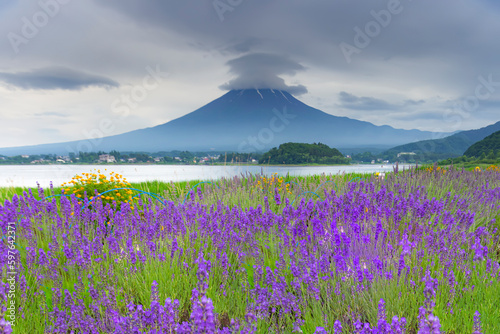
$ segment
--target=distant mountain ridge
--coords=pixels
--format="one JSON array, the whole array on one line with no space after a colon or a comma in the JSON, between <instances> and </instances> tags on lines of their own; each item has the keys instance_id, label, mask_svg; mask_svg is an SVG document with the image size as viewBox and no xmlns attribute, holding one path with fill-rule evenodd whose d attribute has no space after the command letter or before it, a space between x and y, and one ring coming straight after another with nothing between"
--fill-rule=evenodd
<instances>
[{"instance_id":1,"label":"distant mountain ridge","mask_svg":"<svg viewBox=\"0 0 500 334\"><path fill-rule=\"evenodd\" d=\"M425 140L398 146L394 147L384 153L391 153L396 154L400 152L409 152L420 153L426 155L430 158L442 159L451 158L462 156L469 147L475 143L482 140L497 131L500 131L500 121L491 125L478 129L463 131L444 138L431 140Z\"/></svg>"},{"instance_id":2,"label":"distant mountain ridge","mask_svg":"<svg viewBox=\"0 0 500 334\"><path fill-rule=\"evenodd\" d=\"M7 148L0 148L0 153L5 155L54 153L59 154L82 151L131 151L152 152L178 150L207 151L211 150L248 152L265 151L287 142L298 142L307 143L320 142L330 146L343 148L375 146L389 147L434 137L432 132L396 129L389 126L377 126L372 123L331 115L302 103L286 91L267 89L231 90L219 98L188 114L164 124L99 139L99 144L89 148L89 141L82 140L63 143Z\"/></svg>"}]
</instances>

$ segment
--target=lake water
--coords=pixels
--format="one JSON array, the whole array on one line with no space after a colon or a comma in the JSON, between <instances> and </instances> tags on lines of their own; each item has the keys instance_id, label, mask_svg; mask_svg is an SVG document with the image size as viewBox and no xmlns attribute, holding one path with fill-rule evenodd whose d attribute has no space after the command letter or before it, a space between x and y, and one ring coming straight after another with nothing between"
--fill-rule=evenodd
<instances>
[{"instance_id":1,"label":"lake water","mask_svg":"<svg viewBox=\"0 0 500 334\"><path fill-rule=\"evenodd\" d=\"M36 187L38 181L42 187L48 187L51 181L56 186L68 181L75 175L91 171L95 169L113 171L123 175L130 182L136 182L156 180L165 181L212 180L236 176L248 173L270 175L274 173L281 175L291 174L289 175L300 176L319 174L339 174L353 172L365 173L386 172L393 171L393 165L385 165L375 164L370 165L328 166L299 166L295 167L279 166L208 166L186 165L31 165L27 166L21 165L0 165L0 187L12 186L29 187ZM400 165L400 169L409 167Z\"/></svg>"}]
</instances>

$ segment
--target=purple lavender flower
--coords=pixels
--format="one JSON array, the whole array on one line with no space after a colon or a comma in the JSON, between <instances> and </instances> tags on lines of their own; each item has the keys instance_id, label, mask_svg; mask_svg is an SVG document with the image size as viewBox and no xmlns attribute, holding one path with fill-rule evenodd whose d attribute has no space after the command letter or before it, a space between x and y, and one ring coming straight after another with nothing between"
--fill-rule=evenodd
<instances>
[{"instance_id":1,"label":"purple lavender flower","mask_svg":"<svg viewBox=\"0 0 500 334\"><path fill-rule=\"evenodd\" d=\"M395 316L392 318L391 329L390 333L393 334L401 334L405 333L406 321L406 320L403 316L400 320L397 316Z\"/></svg>"},{"instance_id":2,"label":"purple lavender flower","mask_svg":"<svg viewBox=\"0 0 500 334\"><path fill-rule=\"evenodd\" d=\"M423 279L423 280L425 284L424 292L425 300L424 304L427 312L432 312L433 309L435 305L434 299L436 295L436 290L438 285L438 281L437 279L433 279L430 275L430 271L427 271L426 275Z\"/></svg>"},{"instance_id":3,"label":"purple lavender flower","mask_svg":"<svg viewBox=\"0 0 500 334\"><path fill-rule=\"evenodd\" d=\"M386 316L385 301L382 299L380 299L378 307L378 319L379 323L382 322L386 322Z\"/></svg>"},{"instance_id":4,"label":"purple lavender flower","mask_svg":"<svg viewBox=\"0 0 500 334\"><path fill-rule=\"evenodd\" d=\"M481 241L479 237L477 237L476 236L474 245L472 247L473 250L475 251L473 260L476 261L480 261L484 260L484 259L487 254L487 250L488 250L487 246L483 246L481 245Z\"/></svg>"},{"instance_id":5,"label":"purple lavender flower","mask_svg":"<svg viewBox=\"0 0 500 334\"><path fill-rule=\"evenodd\" d=\"M482 328L481 323L480 314L477 310L474 315L474 319L473 334L482 334Z\"/></svg>"},{"instance_id":6,"label":"purple lavender flower","mask_svg":"<svg viewBox=\"0 0 500 334\"><path fill-rule=\"evenodd\" d=\"M316 329L314 333L315 334L328 334L328 332L324 329L326 328L320 327L316 327Z\"/></svg>"},{"instance_id":7,"label":"purple lavender flower","mask_svg":"<svg viewBox=\"0 0 500 334\"><path fill-rule=\"evenodd\" d=\"M431 314L428 317L428 321L430 332L430 334L439 334L441 333L440 329L441 327L440 322L438 317Z\"/></svg>"},{"instance_id":8,"label":"purple lavender flower","mask_svg":"<svg viewBox=\"0 0 500 334\"><path fill-rule=\"evenodd\" d=\"M211 300L203 295L199 301L194 303L193 308L191 315L191 321L193 322L195 333L215 333L216 329L215 322L214 310L213 305Z\"/></svg>"},{"instance_id":9,"label":"purple lavender flower","mask_svg":"<svg viewBox=\"0 0 500 334\"><path fill-rule=\"evenodd\" d=\"M401 275L402 271L406 266L403 253L400 256L399 262L398 265L398 279Z\"/></svg>"},{"instance_id":10,"label":"purple lavender flower","mask_svg":"<svg viewBox=\"0 0 500 334\"><path fill-rule=\"evenodd\" d=\"M9 334L13 333L12 332L12 329L11 324L2 317L1 319L0 317L0 333Z\"/></svg>"},{"instance_id":11,"label":"purple lavender flower","mask_svg":"<svg viewBox=\"0 0 500 334\"><path fill-rule=\"evenodd\" d=\"M38 261L38 265L43 266L47 265L48 264L48 260L46 255L43 249L39 249Z\"/></svg>"},{"instance_id":12,"label":"purple lavender flower","mask_svg":"<svg viewBox=\"0 0 500 334\"><path fill-rule=\"evenodd\" d=\"M334 323L334 332L335 334L339 334L342 333L342 326L340 321L338 320L337 319Z\"/></svg>"},{"instance_id":13,"label":"purple lavender flower","mask_svg":"<svg viewBox=\"0 0 500 334\"><path fill-rule=\"evenodd\" d=\"M281 196L280 196L278 188L275 188L274 191L274 198L277 205L281 205Z\"/></svg>"},{"instance_id":14,"label":"purple lavender flower","mask_svg":"<svg viewBox=\"0 0 500 334\"><path fill-rule=\"evenodd\" d=\"M439 334L441 325L439 320L437 316L432 313L435 305L435 301L434 300L438 283L437 279L433 279L430 275L430 271L427 272L423 280L425 282L424 295L425 296L424 307L419 308L419 319L420 323L419 334Z\"/></svg>"},{"instance_id":15,"label":"purple lavender flower","mask_svg":"<svg viewBox=\"0 0 500 334\"><path fill-rule=\"evenodd\" d=\"M159 296L158 285L156 281L153 281L152 286L151 297L151 301L154 302L159 302Z\"/></svg>"}]
</instances>

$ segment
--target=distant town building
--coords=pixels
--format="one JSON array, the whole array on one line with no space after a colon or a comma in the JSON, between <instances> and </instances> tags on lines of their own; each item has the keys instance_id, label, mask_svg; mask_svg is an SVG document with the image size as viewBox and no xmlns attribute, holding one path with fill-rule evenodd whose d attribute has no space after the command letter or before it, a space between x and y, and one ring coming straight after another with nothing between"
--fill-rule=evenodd
<instances>
[{"instance_id":1,"label":"distant town building","mask_svg":"<svg viewBox=\"0 0 500 334\"><path fill-rule=\"evenodd\" d=\"M72 162L69 156L58 156L57 159L63 160L65 162Z\"/></svg>"},{"instance_id":2,"label":"distant town building","mask_svg":"<svg viewBox=\"0 0 500 334\"><path fill-rule=\"evenodd\" d=\"M128 158L128 162L130 163L134 163L138 160L135 158Z\"/></svg>"},{"instance_id":3,"label":"distant town building","mask_svg":"<svg viewBox=\"0 0 500 334\"><path fill-rule=\"evenodd\" d=\"M102 154L104 155L99 155L99 158L98 162L113 163L117 162L116 161L115 157L112 155L106 154Z\"/></svg>"},{"instance_id":4,"label":"distant town building","mask_svg":"<svg viewBox=\"0 0 500 334\"><path fill-rule=\"evenodd\" d=\"M21 155L22 158L28 158L31 156L27 155Z\"/></svg>"},{"instance_id":5,"label":"distant town building","mask_svg":"<svg viewBox=\"0 0 500 334\"><path fill-rule=\"evenodd\" d=\"M412 152L401 152L397 154L397 157L401 157L403 155L416 155L416 153Z\"/></svg>"}]
</instances>

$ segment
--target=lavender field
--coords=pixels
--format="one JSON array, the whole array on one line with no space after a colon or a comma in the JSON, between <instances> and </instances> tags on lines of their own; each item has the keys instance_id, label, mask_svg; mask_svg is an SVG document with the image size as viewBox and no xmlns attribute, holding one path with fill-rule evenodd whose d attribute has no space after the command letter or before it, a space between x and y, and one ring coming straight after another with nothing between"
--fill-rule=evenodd
<instances>
[{"instance_id":1,"label":"lavender field","mask_svg":"<svg viewBox=\"0 0 500 334\"><path fill-rule=\"evenodd\" d=\"M114 199L76 195L49 197L60 189L39 189L38 193L15 195L0 205L2 283L0 287L0 333L458 333L500 333L500 173L498 168L471 171L431 169L358 177L348 175L303 177L299 178L251 175L200 184L169 184L149 190L157 195L142 194L118 205Z\"/></svg>"}]
</instances>

